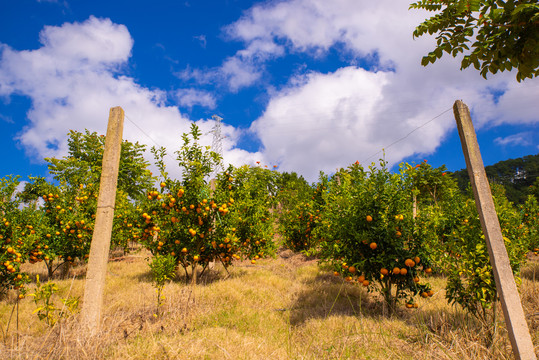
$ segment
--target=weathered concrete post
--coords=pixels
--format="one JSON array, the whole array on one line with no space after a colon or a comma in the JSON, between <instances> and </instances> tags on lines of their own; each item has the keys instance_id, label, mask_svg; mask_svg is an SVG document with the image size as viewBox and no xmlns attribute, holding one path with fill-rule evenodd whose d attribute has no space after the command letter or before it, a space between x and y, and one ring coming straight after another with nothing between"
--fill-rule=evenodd
<instances>
[{"instance_id":1,"label":"weathered concrete post","mask_svg":"<svg viewBox=\"0 0 539 360\"><path fill-rule=\"evenodd\" d=\"M210 189L212 198L213 198L213 194L217 187L217 180L215 179L211 179L210 182ZM208 266L209 270L211 270L215 269L215 260L214 260L210 262L209 262ZM214 225L215 227L215 224Z\"/></svg>"},{"instance_id":2,"label":"weathered concrete post","mask_svg":"<svg viewBox=\"0 0 539 360\"><path fill-rule=\"evenodd\" d=\"M485 237L494 274L497 289L501 302L505 320L514 355L517 359L536 360L533 343L529 332L517 287L513 275L494 204L475 133L468 108L462 101L457 100L453 108L456 121L470 179L473 189L476 205Z\"/></svg>"},{"instance_id":3,"label":"weathered concrete post","mask_svg":"<svg viewBox=\"0 0 539 360\"><path fill-rule=\"evenodd\" d=\"M86 279L82 315L82 320L87 326L91 334L95 333L100 327L104 291L114 214L115 200L123 131L124 113L122 107L115 107L110 109L102 166L102 170L97 208Z\"/></svg>"}]
</instances>

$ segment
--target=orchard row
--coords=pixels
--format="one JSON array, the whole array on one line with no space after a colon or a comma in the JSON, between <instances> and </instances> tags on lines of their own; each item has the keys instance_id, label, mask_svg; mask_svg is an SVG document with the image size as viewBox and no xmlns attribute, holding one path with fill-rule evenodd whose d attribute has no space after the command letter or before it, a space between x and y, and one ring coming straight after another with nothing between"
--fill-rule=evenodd
<instances>
[{"instance_id":1,"label":"orchard row","mask_svg":"<svg viewBox=\"0 0 539 360\"><path fill-rule=\"evenodd\" d=\"M449 301L459 303L476 315L497 298L485 243L471 194L462 194L451 176L442 168L435 169L425 162L414 166L403 164L398 173L391 173L383 162L365 169L357 163L330 176L322 174L318 182L311 185L294 173L282 173L259 166L230 167L208 180L221 163L220 155L199 144L200 131L194 124L190 133L184 134L182 147L175 155L182 173L181 180L169 178L164 160L166 149L151 148L159 174L155 177L148 169L149 164L144 158L145 146L125 141L122 146L112 241L112 246L128 251L132 243L141 244L155 256L151 271L159 273L158 264L169 264L169 273L180 267L194 275L198 267L204 269L212 262L220 262L226 268L238 260L248 259L255 263L260 258L274 255L278 245L315 255L347 281L381 293L392 310L399 301L411 308L416 307L415 296L430 297L432 292L426 278L433 271L443 273L448 277L447 294ZM44 262L51 278L60 265L88 259L95 219L104 137L93 133L70 132L69 137L69 155L61 159L45 159L56 182L50 183L41 178L32 178L20 193L15 193L20 181L15 177L1 178L0 269L0 290L17 289L24 296L24 286L31 279L19 268L23 262ZM507 201L501 188L494 185L493 192L512 267L516 275L528 251L538 251L539 208L536 197L531 195L522 207L517 208ZM281 234L282 244L275 241L275 231ZM172 274L162 274L161 279L168 279Z\"/></svg>"}]
</instances>

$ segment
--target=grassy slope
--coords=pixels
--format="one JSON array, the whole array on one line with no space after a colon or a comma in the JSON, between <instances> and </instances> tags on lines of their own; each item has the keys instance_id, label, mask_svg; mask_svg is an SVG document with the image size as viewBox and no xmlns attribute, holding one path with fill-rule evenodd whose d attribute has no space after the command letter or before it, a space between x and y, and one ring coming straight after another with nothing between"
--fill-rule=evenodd
<instances>
[{"instance_id":1,"label":"grassy slope","mask_svg":"<svg viewBox=\"0 0 539 360\"><path fill-rule=\"evenodd\" d=\"M230 268L230 276L222 269L204 275L195 288L184 284L182 278L167 284L164 291L166 298L161 317L155 318L156 294L151 282L145 254L128 255L123 261L110 262L105 303L104 323L101 334L88 339L73 318L50 329L31 312L36 308L29 297L19 304L19 335L17 344L14 313L8 333L0 344L0 358L19 359L33 358L44 359L280 359L499 359L512 358L502 319L494 346L489 350L485 346L481 328L456 307L448 306L444 298L444 279L436 276L429 279L437 293L432 299L419 299L419 309L401 309L391 318L387 317L375 294L344 282L302 256L285 250L275 259L261 260L255 265L245 262ZM526 313L530 314L529 323L535 345L539 345L539 262L533 261L524 271L521 292ZM75 268L70 280L56 280L64 297L69 293L82 298L84 283L83 268ZM0 303L0 321L4 332L13 307L15 294ZM30 273L45 275L39 264L30 269Z\"/></svg>"}]
</instances>

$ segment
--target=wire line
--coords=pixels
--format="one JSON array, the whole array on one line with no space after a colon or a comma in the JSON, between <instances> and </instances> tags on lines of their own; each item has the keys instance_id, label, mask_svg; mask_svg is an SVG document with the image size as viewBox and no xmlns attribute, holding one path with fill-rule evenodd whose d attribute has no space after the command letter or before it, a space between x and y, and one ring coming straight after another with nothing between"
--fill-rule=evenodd
<instances>
[{"instance_id":1,"label":"wire line","mask_svg":"<svg viewBox=\"0 0 539 360\"><path fill-rule=\"evenodd\" d=\"M151 137L139 126L132 120L131 120L127 114L125 114L125 118L126 118L147 137L159 148L164 148L158 142ZM171 159L174 161L177 161L177 159L175 159L167 152L166 151L166 155Z\"/></svg>"},{"instance_id":2,"label":"wire line","mask_svg":"<svg viewBox=\"0 0 539 360\"><path fill-rule=\"evenodd\" d=\"M436 119L440 117L446 113L452 110L452 107L451 107L423 124L417 127L408 133L408 134L401 138L384 147L380 150L363 160L362 163L363 163L370 159L381 152L387 149L405 139L411 135L411 134L427 125Z\"/></svg>"}]
</instances>

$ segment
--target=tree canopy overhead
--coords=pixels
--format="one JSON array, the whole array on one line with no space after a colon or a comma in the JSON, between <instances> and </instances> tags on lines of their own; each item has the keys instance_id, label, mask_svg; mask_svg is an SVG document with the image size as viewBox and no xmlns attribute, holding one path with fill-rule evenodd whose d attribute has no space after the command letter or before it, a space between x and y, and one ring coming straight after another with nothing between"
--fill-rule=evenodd
<instances>
[{"instance_id":1,"label":"tree canopy overhead","mask_svg":"<svg viewBox=\"0 0 539 360\"><path fill-rule=\"evenodd\" d=\"M461 64L461 70L473 65L485 79L488 73L494 74L500 71L510 70L514 68L518 70L516 78L519 82L523 79L537 77L539 70L539 3L535 0L420 0L410 5L410 9L423 9L437 13L416 27L413 36L418 37L427 33L431 35L436 34L437 44L436 48L422 59L422 65L426 66L442 57L444 51L455 57L460 53L464 54Z\"/></svg>"}]
</instances>

